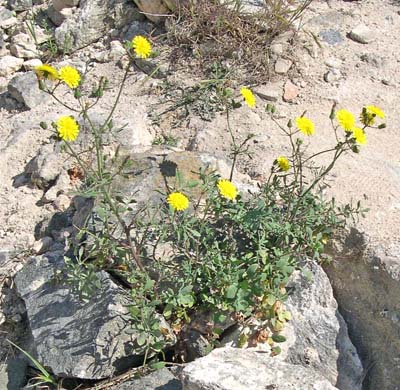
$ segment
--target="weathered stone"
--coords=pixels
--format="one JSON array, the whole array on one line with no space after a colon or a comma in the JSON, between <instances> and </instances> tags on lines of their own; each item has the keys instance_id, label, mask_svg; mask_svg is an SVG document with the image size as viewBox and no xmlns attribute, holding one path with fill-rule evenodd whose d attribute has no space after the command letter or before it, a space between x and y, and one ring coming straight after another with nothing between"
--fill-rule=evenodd
<instances>
[{"instance_id":1,"label":"weathered stone","mask_svg":"<svg viewBox=\"0 0 400 390\"><path fill-rule=\"evenodd\" d=\"M244 349L236 349L228 347L218 348L206 356L186 365L182 372L183 388L187 390L264 390L268 389L281 390L295 389L308 390L332 390L337 389L327 379L310 368L288 363L272 357L268 354L256 352Z\"/></svg>"},{"instance_id":2,"label":"weathered stone","mask_svg":"<svg viewBox=\"0 0 400 390\"><path fill-rule=\"evenodd\" d=\"M323 41L329 44L330 45L336 45L342 43L344 40L341 34L338 30L332 29L327 29L329 30L324 30L319 33L319 35Z\"/></svg>"},{"instance_id":3,"label":"weathered stone","mask_svg":"<svg viewBox=\"0 0 400 390\"><path fill-rule=\"evenodd\" d=\"M78 6L80 0L53 0L52 2L52 6L53 6L55 10L60 11L64 9L65 8L69 8Z\"/></svg>"},{"instance_id":4,"label":"weathered stone","mask_svg":"<svg viewBox=\"0 0 400 390\"><path fill-rule=\"evenodd\" d=\"M46 236L40 239L35 242L32 249L34 253L39 255L44 253L48 251L52 245L53 243L53 239L50 237Z\"/></svg>"},{"instance_id":5,"label":"weathered stone","mask_svg":"<svg viewBox=\"0 0 400 390\"><path fill-rule=\"evenodd\" d=\"M0 363L0 389L9 390L14 390L21 389L24 384L26 380L26 376L27 362L22 358L11 358L5 363Z\"/></svg>"},{"instance_id":6,"label":"weathered stone","mask_svg":"<svg viewBox=\"0 0 400 390\"><path fill-rule=\"evenodd\" d=\"M132 379L112 388L115 390L131 390L135 389L146 390L157 390L155 389L164 390L182 390L182 386L180 382L167 368L163 368L152 373L147 376L137 379Z\"/></svg>"},{"instance_id":7,"label":"weathered stone","mask_svg":"<svg viewBox=\"0 0 400 390\"><path fill-rule=\"evenodd\" d=\"M278 101L282 94L282 87L281 83L273 83L271 84L261 85L255 88L254 92L263 99L274 102Z\"/></svg>"},{"instance_id":8,"label":"weathered stone","mask_svg":"<svg viewBox=\"0 0 400 390\"><path fill-rule=\"evenodd\" d=\"M280 58L276 61L275 66L275 72L278 74L286 74L290 69L292 65L293 64L291 60L283 59L284 58Z\"/></svg>"},{"instance_id":9,"label":"weathered stone","mask_svg":"<svg viewBox=\"0 0 400 390\"><path fill-rule=\"evenodd\" d=\"M319 265L311 264L312 277L310 281L298 271L293 275L287 287L290 292L286 305L292 316L292 320L287 324L288 331L295 334L294 343L289 346L286 357L289 362L313 368L332 383L337 385L341 390L361 390L361 384L363 369L359 358L354 347L350 341L346 326L339 312L328 277Z\"/></svg>"},{"instance_id":10,"label":"weathered stone","mask_svg":"<svg viewBox=\"0 0 400 390\"><path fill-rule=\"evenodd\" d=\"M31 9L33 4L32 5L32 0L8 0L8 4L11 9L17 11L23 11Z\"/></svg>"},{"instance_id":11,"label":"weathered stone","mask_svg":"<svg viewBox=\"0 0 400 390\"><path fill-rule=\"evenodd\" d=\"M21 68L24 61L23 59L8 55L5 56L1 58L0 59L0 76L8 76L19 70Z\"/></svg>"},{"instance_id":12,"label":"weathered stone","mask_svg":"<svg viewBox=\"0 0 400 390\"><path fill-rule=\"evenodd\" d=\"M31 71L35 69L38 66L42 65L42 61L39 59L30 59L32 60L28 60L23 63L23 68L27 71Z\"/></svg>"},{"instance_id":13,"label":"weathered stone","mask_svg":"<svg viewBox=\"0 0 400 390\"><path fill-rule=\"evenodd\" d=\"M359 24L349 33L349 37L353 40L360 43L367 44L375 40L376 38L376 33L363 24Z\"/></svg>"},{"instance_id":14,"label":"weathered stone","mask_svg":"<svg viewBox=\"0 0 400 390\"><path fill-rule=\"evenodd\" d=\"M400 390L400 341L397 336L400 332L400 314L399 307L400 285L400 247L398 243L391 246L367 245L367 237L355 229L351 229L341 240L334 243L335 247L332 252L334 259L326 269L342 314L347 323L352 341L357 348L366 371L363 384L365 389L381 389Z\"/></svg>"},{"instance_id":15,"label":"weathered stone","mask_svg":"<svg viewBox=\"0 0 400 390\"><path fill-rule=\"evenodd\" d=\"M287 80L284 86L283 100L286 102L290 102L294 100L299 94L299 90L296 85L295 85L289 80Z\"/></svg>"},{"instance_id":16,"label":"weathered stone","mask_svg":"<svg viewBox=\"0 0 400 390\"><path fill-rule=\"evenodd\" d=\"M286 338L285 342L280 344L281 352L277 359L309 368L327 379L332 384L343 390L361 390L361 380L363 373L363 369L355 348L350 340L345 322L339 313L337 305L327 276L320 266L312 263L310 270L312 274L312 280L307 279L301 272L297 271L292 275L287 286L289 293L288 299L285 303L286 308L292 315L292 320L287 323L282 333ZM239 327L221 340L221 346L239 346L240 329ZM270 354L272 350L268 344L259 344L255 349Z\"/></svg>"},{"instance_id":17,"label":"weathered stone","mask_svg":"<svg viewBox=\"0 0 400 390\"><path fill-rule=\"evenodd\" d=\"M115 28L119 29L137 20L145 18L139 12L131 0L107 0L101 1L81 0L76 13L69 17L62 24L55 32L55 37L58 45L62 46L68 44L71 48L76 49L84 47L96 41L107 33L110 29Z\"/></svg>"},{"instance_id":18,"label":"weathered stone","mask_svg":"<svg viewBox=\"0 0 400 390\"><path fill-rule=\"evenodd\" d=\"M153 22L158 23L164 20L165 15L169 13L169 8L164 4L163 0L134 0L134 1L141 12L143 12L146 17Z\"/></svg>"},{"instance_id":19,"label":"weathered stone","mask_svg":"<svg viewBox=\"0 0 400 390\"><path fill-rule=\"evenodd\" d=\"M23 33L19 33L11 38L10 50L11 54L19 58L23 58L28 59L36 58L40 55L37 51L36 45L33 39L30 35Z\"/></svg>"},{"instance_id":20,"label":"weathered stone","mask_svg":"<svg viewBox=\"0 0 400 390\"><path fill-rule=\"evenodd\" d=\"M2 6L0 6L0 28L6 29L10 28L14 26L18 23L18 21L13 12L6 8Z\"/></svg>"},{"instance_id":21,"label":"weathered stone","mask_svg":"<svg viewBox=\"0 0 400 390\"><path fill-rule=\"evenodd\" d=\"M11 96L18 101L24 104L29 109L36 107L37 105L44 104L50 98L47 94L39 89L37 78L34 72L27 72L27 73L16 75L10 82L8 86L8 90Z\"/></svg>"},{"instance_id":22,"label":"weathered stone","mask_svg":"<svg viewBox=\"0 0 400 390\"><path fill-rule=\"evenodd\" d=\"M129 305L131 301L127 292L115 284L108 274L102 271L97 274L99 282L95 293L85 301L81 300L78 294L67 285L63 284L65 266L62 254L49 254L45 256L33 257L15 277L15 281L18 292L24 300L26 305L29 323L34 342L34 352L41 364L51 369L54 374L63 377L73 377L85 379L99 379L111 376L121 370L125 369L139 359L134 353L136 334L130 324ZM164 321L163 326L169 328Z\"/></svg>"},{"instance_id":23,"label":"weathered stone","mask_svg":"<svg viewBox=\"0 0 400 390\"><path fill-rule=\"evenodd\" d=\"M37 155L28 163L24 173L31 175L31 183L41 188L46 188L50 183L55 181L59 175L62 170L63 165L63 161L61 157L60 152L55 150L55 146L52 144L46 144L41 146Z\"/></svg>"},{"instance_id":24,"label":"weathered stone","mask_svg":"<svg viewBox=\"0 0 400 390\"><path fill-rule=\"evenodd\" d=\"M325 73L323 77L325 82L331 83L340 80L342 77L342 75L339 69L333 68L331 68Z\"/></svg>"},{"instance_id":25,"label":"weathered stone","mask_svg":"<svg viewBox=\"0 0 400 390\"><path fill-rule=\"evenodd\" d=\"M50 5L47 11L48 16L53 23L57 26L61 26L62 23L69 17L73 15L73 9L71 8L65 8L60 11L56 10L52 5ZM63 44L67 44L67 41L64 41Z\"/></svg>"}]
</instances>

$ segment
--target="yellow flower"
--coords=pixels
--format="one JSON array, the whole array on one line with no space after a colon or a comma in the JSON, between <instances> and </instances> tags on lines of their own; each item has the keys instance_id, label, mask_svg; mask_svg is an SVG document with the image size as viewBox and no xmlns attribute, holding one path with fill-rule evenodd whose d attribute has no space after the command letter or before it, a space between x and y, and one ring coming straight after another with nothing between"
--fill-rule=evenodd
<instances>
[{"instance_id":1,"label":"yellow flower","mask_svg":"<svg viewBox=\"0 0 400 390\"><path fill-rule=\"evenodd\" d=\"M337 119L340 125L346 132L350 132L354 129L355 125L355 118L353 114L347 110L343 109L340 110L336 112L336 119Z\"/></svg>"},{"instance_id":2,"label":"yellow flower","mask_svg":"<svg viewBox=\"0 0 400 390\"><path fill-rule=\"evenodd\" d=\"M375 106L369 105L365 107L368 113L379 117L380 118L384 119L385 117L385 115L383 111L379 108Z\"/></svg>"},{"instance_id":3,"label":"yellow flower","mask_svg":"<svg viewBox=\"0 0 400 390\"><path fill-rule=\"evenodd\" d=\"M58 132L60 137L61 138L65 141L75 141L78 135L79 131L79 126L75 120L72 117L68 116L61 116L56 123Z\"/></svg>"},{"instance_id":4,"label":"yellow flower","mask_svg":"<svg viewBox=\"0 0 400 390\"><path fill-rule=\"evenodd\" d=\"M277 163L279 167L282 171L288 171L290 168L290 164L287 158L283 156L279 156L276 160Z\"/></svg>"},{"instance_id":5,"label":"yellow flower","mask_svg":"<svg viewBox=\"0 0 400 390\"><path fill-rule=\"evenodd\" d=\"M59 79L59 75L56 69L50 65L46 64L45 64L35 67L35 72L39 79L41 78L45 78L54 81Z\"/></svg>"},{"instance_id":6,"label":"yellow flower","mask_svg":"<svg viewBox=\"0 0 400 390\"><path fill-rule=\"evenodd\" d=\"M132 42L132 46L137 57L142 58L144 59L149 57L151 53L152 49L151 44L146 38L140 35L138 35L133 38Z\"/></svg>"},{"instance_id":7,"label":"yellow flower","mask_svg":"<svg viewBox=\"0 0 400 390\"><path fill-rule=\"evenodd\" d=\"M299 130L304 134L308 136L310 136L314 134L315 128L314 124L309 118L302 116L304 117L300 117L296 118L296 125Z\"/></svg>"},{"instance_id":8,"label":"yellow flower","mask_svg":"<svg viewBox=\"0 0 400 390\"><path fill-rule=\"evenodd\" d=\"M360 128L354 128L353 131L353 136L358 144L362 144L362 145L366 144L367 140L366 139L366 135L364 131Z\"/></svg>"},{"instance_id":9,"label":"yellow flower","mask_svg":"<svg viewBox=\"0 0 400 390\"><path fill-rule=\"evenodd\" d=\"M222 179L218 181L217 186L219 190L220 195L225 198L230 200L234 200L237 196L238 191L237 190L236 186L230 181L225 179Z\"/></svg>"},{"instance_id":10,"label":"yellow flower","mask_svg":"<svg viewBox=\"0 0 400 390\"><path fill-rule=\"evenodd\" d=\"M189 200L185 195L180 192L174 192L170 194L169 194L167 198L167 201L170 206L172 206L173 209L178 211L182 211L188 208L189 204Z\"/></svg>"},{"instance_id":11,"label":"yellow flower","mask_svg":"<svg viewBox=\"0 0 400 390\"><path fill-rule=\"evenodd\" d=\"M240 92L244 99L246 103L250 108L254 108L256 104L255 96L254 95L250 89L244 87L240 89Z\"/></svg>"},{"instance_id":12,"label":"yellow flower","mask_svg":"<svg viewBox=\"0 0 400 390\"><path fill-rule=\"evenodd\" d=\"M63 81L72 89L73 89L78 87L81 80L81 78L79 72L73 67L69 66L65 66L61 68L59 72L60 78Z\"/></svg>"}]
</instances>

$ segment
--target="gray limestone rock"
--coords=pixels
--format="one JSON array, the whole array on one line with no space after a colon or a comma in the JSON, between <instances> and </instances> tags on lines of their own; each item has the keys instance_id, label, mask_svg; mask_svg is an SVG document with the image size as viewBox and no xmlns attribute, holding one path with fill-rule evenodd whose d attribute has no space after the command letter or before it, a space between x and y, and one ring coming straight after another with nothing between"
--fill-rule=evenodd
<instances>
[{"instance_id":1,"label":"gray limestone rock","mask_svg":"<svg viewBox=\"0 0 400 390\"><path fill-rule=\"evenodd\" d=\"M8 91L13 98L22 103L29 109L33 108L41 104L45 103L49 99L49 95L39 89L37 78L34 72L33 71L22 74L18 74L12 79L8 85Z\"/></svg>"},{"instance_id":2,"label":"gray limestone rock","mask_svg":"<svg viewBox=\"0 0 400 390\"><path fill-rule=\"evenodd\" d=\"M215 350L206 356L186 365L182 372L183 390L264 390L268 389L281 390L332 390L337 389L326 378L311 368L306 368L302 366L284 362L265 353L260 353L244 349L236 349L228 347L224 347Z\"/></svg>"},{"instance_id":3,"label":"gray limestone rock","mask_svg":"<svg viewBox=\"0 0 400 390\"><path fill-rule=\"evenodd\" d=\"M0 76L8 76L19 70L22 66L24 61L22 58L18 58L10 55L7 55L1 58L0 59Z\"/></svg>"},{"instance_id":4,"label":"gray limestone rock","mask_svg":"<svg viewBox=\"0 0 400 390\"><path fill-rule=\"evenodd\" d=\"M11 9L17 11L23 11L31 9L33 4L32 5L32 0L8 0L8 4Z\"/></svg>"},{"instance_id":5,"label":"gray limestone rock","mask_svg":"<svg viewBox=\"0 0 400 390\"><path fill-rule=\"evenodd\" d=\"M24 385L26 380L26 376L27 362L23 358L19 357L14 357L16 358L11 358L5 362L0 364L0 389L9 390L19 390Z\"/></svg>"},{"instance_id":6,"label":"gray limestone rock","mask_svg":"<svg viewBox=\"0 0 400 390\"><path fill-rule=\"evenodd\" d=\"M31 258L21 271L16 275L15 280L18 292L25 302L30 327L34 342L34 352L39 361L46 367L50 368L54 374L63 377L73 377L85 379L99 379L112 376L116 372L127 368L138 361L138 357L134 352L137 333L131 327L129 311L130 298L128 293L120 287L103 271L97 274L99 284L95 293L85 301L81 300L75 291L63 283L65 265L62 255L49 253L45 255Z\"/></svg>"},{"instance_id":7,"label":"gray limestone rock","mask_svg":"<svg viewBox=\"0 0 400 390\"><path fill-rule=\"evenodd\" d=\"M84 47L96 41L114 28L118 29L131 23L136 20L144 19L144 16L140 14L134 4L131 0L81 0L79 7L76 13L67 18L55 32L55 37L58 45L68 45L70 48L77 49Z\"/></svg>"}]
</instances>

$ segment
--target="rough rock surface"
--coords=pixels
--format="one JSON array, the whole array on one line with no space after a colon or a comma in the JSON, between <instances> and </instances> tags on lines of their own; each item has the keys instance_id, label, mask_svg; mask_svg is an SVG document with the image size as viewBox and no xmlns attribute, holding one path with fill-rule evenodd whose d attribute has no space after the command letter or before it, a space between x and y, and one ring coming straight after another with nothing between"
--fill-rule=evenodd
<instances>
[{"instance_id":1,"label":"rough rock surface","mask_svg":"<svg viewBox=\"0 0 400 390\"><path fill-rule=\"evenodd\" d=\"M37 78L34 71L29 72L17 75L11 80L8 86L8 90L11 96L18 101L24 104L28 108L30 109L44 103L44 102L50 98L47 94L39 89L38 84Z\"/></svg>"},{"instance_id":2,"label":"rough rock surface","mask_svg":"<svg viewBox=\"0 0 400 390\"><path fill-rule=\"evenodd\" d=\"M228 347L216 349L206 356L188 364L182 372L183 390L264 390L268 389L281 390L332 390L337 389L328 380L318 373L311 369L281 361L266 354L244 349L235 349Z\"/></svg>"},{"instance_id":3,"label":"rough rock surface","mask_svg":"<svg viewBox=\"0 0 400 390\"><path fill-rule=\"evenodd\" d=\"M98 273L101 286L87 302L80 300L78 295L72 291L70 287L62 284L62 270L65 266L62 255L54 253L32 258L16 276L15 280L18 292L25 302L31 331L33 336L36 354L39 361L45 366L51 368L54 374L63 377L74 377L86 379L99 379L111 376L117 371L126 368L137 359L133 351L136 332L132 330L127 306L130 302L128 294L114 283L105 272Z\"/></svg>"},{"instance_id":4,"label":"rough rock surface","mask_svg":"<svg viewBox=\"0 0 400 390\"><path fill-rule=\"evenodd\" d=\"M120 28L133 22L144 18L138 11L131 0L81 0L80 5L76 13L63 22L61 26L56 29L55 37L58 44L62 47L67 43L72 48L76 49L84 47L104 36L110 30L114 28Z\"/></svg>"},{"instance_id":5,"label":"rough rock surface","mask_svg":"<svg viewBox=\"0 0 400 390\"><path fill-rule=\"evenodd\" d=\"M346 325L338 310L338 305L333 296L333 292L328 277L320 266L311 263L312 280L309 280L299 272L294 273L288 285L289 296L286 306L292 315L292 319L287 325L286 333L291 333L295 335L294 341L289 342L286 361L312 368L342 390L354 390L361 389L361 385L363 373L363 368L354 346L350 341ZM287 339L293 340L292 336Z\"/></svg>"},{"instance_id":6,"label":"rough rock surface","mask_svg":"<svg viewBox=\"0 0 400 390\"><path fill-rule=\"evenodd\" d=\"M340 305L342 314L349 326L349 331L353 341L357 346L365 367L366 379L364 383L367 389L400 390L400 338L393 336L400 334L400 309L399 305L400 289L400 246L368 248L364 235L353 229L337 246L334 252L334 261L326 269L333 285L334 291Z\"/></svg>"}]
</instances>

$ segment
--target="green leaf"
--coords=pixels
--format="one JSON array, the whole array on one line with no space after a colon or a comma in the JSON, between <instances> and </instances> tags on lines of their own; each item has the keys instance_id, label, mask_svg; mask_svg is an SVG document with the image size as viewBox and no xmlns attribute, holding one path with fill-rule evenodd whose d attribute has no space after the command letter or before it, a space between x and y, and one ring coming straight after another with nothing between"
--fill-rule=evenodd
<instances>
[{"instance_id":1,"label":"green leaf","mask_svg":"<svg viewBox=\"0 0 400 390\"><path fill-rule=\"evenodd\" d=\"M158 370L164 368L166 366L166 362L162 361L161 362L157 362L150 364L150 368L156 370Z\"/></svg>"},{"instance_id":2,"label":"green leaf","mask_svg":"<svg viewBox=\"0 0 400 390\"><path fill-rule=\"evenodd\" d=\"M237 287L236 285L232 285L228 287L225 293L226 298L231 299L235 298L237 291Z\"/></svg>"},{"instance_id":3,"label":"green leaf","mask_svg":"<svg viewBox=\"0 0 400 390\"><path fill-rule=\"evenodd\" d=\"M272 339L274 342L281 343L286 341L286 339L283 335L277 334L273 334L272 337Z\"/></svg>"},{"instance_id":4,"label":"green leaf","mask_svg":"<svg viewBox=\"0 0 400 390\"><path fill-rule=\"evenodd\" d=\"M140 333L136 340L136 342L139 346L143 346L146 342L147 341L147 337L148 337L146 333Z\"/></svg>"}]
</instances>

